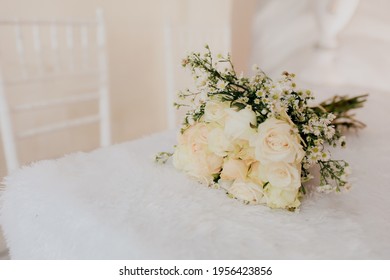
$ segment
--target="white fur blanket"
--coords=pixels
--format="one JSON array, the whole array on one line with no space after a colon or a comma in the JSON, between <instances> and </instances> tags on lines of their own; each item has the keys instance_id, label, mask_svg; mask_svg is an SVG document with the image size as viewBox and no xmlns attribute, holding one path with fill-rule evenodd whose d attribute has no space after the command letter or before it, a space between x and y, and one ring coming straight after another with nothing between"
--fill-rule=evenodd
<instances>
[{"instance_id":1,"label":"white fur blanket","mask_svg":"<svg viewBox=\"0 0 390 280\"><path fill-rule=\"evenodd\" d=\"M170 163L164 166L156 166L153 161L154 154L159 151L169 151L176 140L173 132L169 132L88 153L79 153L67 156L58 160L42 161L19 170L7 178L2 200L1 222L12 259L335 259L365 259L390 258L390 207L389 146L385 137L390 135L388 127L379 130L373 118L367 115L366 120L370 126L358 136L350 136L348 149L339 153L351 163L354 171L354 188L347 194L323 196L317 195L303 201L300 213L292 213L280 210L272 210L262 206L248 206L226 197L223 191L208 189L175 170Z\"/></svg>"}]
</instances>

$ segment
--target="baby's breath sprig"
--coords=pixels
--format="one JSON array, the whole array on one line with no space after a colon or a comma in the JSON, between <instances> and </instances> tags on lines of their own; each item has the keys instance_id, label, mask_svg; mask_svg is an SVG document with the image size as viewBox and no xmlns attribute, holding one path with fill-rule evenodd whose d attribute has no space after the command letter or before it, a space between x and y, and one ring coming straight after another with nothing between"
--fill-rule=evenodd
<instances>
[{"instance_id":1,"label":"baby's breath sprig","mask_svg":"<svg viewBox=\"0 0 390 280\"><path fill-rule=\"evenodd\" d=\"M348 168L349 164L343 160L332 160L324 161L320 160L318 163L320 167L321 171L320 176L320 186L332 186L336 192L340 192L342 187L343 188L349 189L349 184L347 181L347 177L349 174Z\"/></svg>"}]
</instances>

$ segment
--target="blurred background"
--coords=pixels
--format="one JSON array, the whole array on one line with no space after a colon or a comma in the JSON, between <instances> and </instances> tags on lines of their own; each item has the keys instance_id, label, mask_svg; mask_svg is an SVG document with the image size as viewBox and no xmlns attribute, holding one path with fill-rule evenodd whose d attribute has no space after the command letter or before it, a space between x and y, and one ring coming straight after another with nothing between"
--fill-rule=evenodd
<instances>
[{"instance_id":1,"label":"blurred background","mask_svg":"<svg viewBox=\"0 0 390 280\"><path fill-rule=\"evenodd\" d=\"M296 73L301 86L318 90L320 100L337 93L359 94L365 92L387 93L390 88L390 1L381 0L171 0L0 0L0 120L1 126L0 179L7 175L13 157L13 167L43 159L54 158L76 151L89 151L100 146L123 142L175 127L178 121L171 105L176 91L191 85L190 75L180 67L180 60L188 51L201 50L207 42L215 52L230 52L237 70L249 75L252 64L256 63L273 78L285 70ZM0 237L0 250L3 242Z\"/></svg>"}]
</instances>

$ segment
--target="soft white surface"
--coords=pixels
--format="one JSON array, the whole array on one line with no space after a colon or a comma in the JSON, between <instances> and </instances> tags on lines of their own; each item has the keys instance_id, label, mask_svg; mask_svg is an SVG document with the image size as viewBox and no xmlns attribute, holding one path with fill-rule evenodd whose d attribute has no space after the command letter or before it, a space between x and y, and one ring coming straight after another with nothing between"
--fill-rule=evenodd
<instances>
[{"instance_id":1,"label":"soft white surface","mask_svg":"<svg viewBox=\"0 0 390 280\"><path fill-rule=\"evenodd\" d=\"M303 202L300 213L272 210L262 206L248 206L227 198L223 191L209 189L192 181L174 169L170 163L164 166L156 166L151 158L158 151L169 150L176 140L174 134L169 132L95 151L91 153L78 153L53 161L42 161L18 171L7 179L5 191L2 196L3 204L1 222L12 259L238 259L355 259L390 258L390 212L389 139L390 99L387 95L373 94L366 108L359 115L370 126L358 135L350 135L349 148L338 153L350 162L354 170L353 178L354 187L349 194L311 197Z\"/></svg>"},{"instance_id":2,"label":"soft white surface","mask_svg":"<svg viewBox=\"0 0 390 280\"><path fill-rule=\"evenodd\" d=\"M349 23L341 31L338 37L339 47L333 50L319 49L315 47L320 31L314 10L315 3L322 1L304 0L285 1L281 0L258 0L258 5L253 22L252 54L250 64L257 63L269 76L277 78L285 70L297 74L300 79L306 82L321 83L336 85L350 84L374 88L381 90L390 90L389 76L390 70L390 57L388 53L390 46L390 18L388 14L390 7L390 0L360 0L356 11ZM330 6L339 6L338 1L328 1Z\"/></svg>"}]
</instances>

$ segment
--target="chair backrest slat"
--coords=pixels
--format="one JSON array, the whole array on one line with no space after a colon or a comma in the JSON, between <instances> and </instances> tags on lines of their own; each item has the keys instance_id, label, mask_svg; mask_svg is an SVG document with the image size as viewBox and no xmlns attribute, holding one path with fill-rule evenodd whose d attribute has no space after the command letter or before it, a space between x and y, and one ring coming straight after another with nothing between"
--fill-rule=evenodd
<instances>
[{"instance_id":1,"label":"chair backrest slat","mask_svg":"<svg viewBox=\"0 0 390 280\"><path fill-rule=\"evenodd\" d=\"M10 87L14 86L44 82L57 81L64 78L77 77L96 76L100 74L99 69L88 69L88 70L72 72L73 73L58 73L46 74L42 76L37 75L39 76L30 77L23 79L22 78L16 79L9 79L3 83L6 87Z\"/></svg>"},{"instance_id":2,"label":"chair backrest slat","mask_svg":"<svg viewBox=\"0 0 390 280\"><path fill-rule=\"evenodd\" d=\"M106 55L105 28L102 10L97 10L95 19L91 20L77 19L0 19L0 27L13 28L17 63L12 65L17 71L10 71L6 77L0 72L0 133L2 137L8 172L19 166L16 139L29 137L58 130L99 122L100 126L99 136L101 146L111 145L110 109L108 77L108 64ZM91 101L98 102L98 114L80 118L61 121L53 124L48 124L19 131L15 129L12 115L58 106L69 106L77 103ZM34 91L47 89L49 94L56 87L65 85L66 90L62 90L61 94L72 90L75 94L66 96L57 94L52 98L48 98L41 94L41 100L32 101ZM30 95L24 103L20 104L20 96L16 105L12 105L8 102L13 98L7 98L7 94L11 94L15 90ZM69 88L85 83L81 81L86 81L95 85L88 90L75 90ZM61 110L62 118L68 116L68 107ZM26 114L19 118L19 122L26 118ZM5 63L2 71L8 70ZM27 89L30 85L34 90ZM3 63L0 60L0 70Z\"/></svg>"},{"instance_id":3,"label":"chair backrest slat","mask_svg":"<svg viewBox=\"0 0 390 280\"><path fill-rule=\"evenodd\" d=\"M7 99L5 92L5 88L3 82L3 78L1 66L0 67L0 126L5 158L8 172L16 169L19 165L18 156L16 146L14 133L12 125L10 118L10 114Z\"/></svg>"},{"instance_id":4,"label":"chair backrest slat","mask_svg":"<svg viewBox=\"0 0 390 280\"><path fill-rule=\"evenodd\" d=\"M89 92L81 94L66 96L67 97L57 98L52 100L48 100L30 103L15 106L13 109L16 111L26 111L39 109L56 106L72 104L72 103L76 103L89 101L96 100L100 97L99 96L98 92Z\"/></svg>"},{"instance_id":5,"label":"chair backrest slat","mask_svg":"<svg viewBox=\"0 0 390 280\"><path fill-rule=\"evenodd\" d=\"M40 26L36 23L32 25L33 44L36 57L36 64L38 72L41 76L43 73L43 65L42 48Z\"/></svg>"},{"instance_id":6,"label":"chair backrest slat","mask_svg":"<svg viewBox=\"0 0 390 280\"><path fill-rule=\"evenodd\" d=\"M18 134L18 138L22 138L21 139L30 137L42 134L73 127L89 124L97 122L100 120L100 115L90 115L92 116L88 116L81 118L75 119L67 121L60 122L31 129L26 130Z\"/></svg>"},{"instance_id":7,"label":"chair backrest slat","mask_svg":"<svg viewBox=\"0 0 390 280\"><path fill-rule=\"evenodd\" d=\"M22 37L21 28L19 23L16 19L15 22L14 28L15 34L15 40L16 48L18 56L19 64L22 78L24 79L27 77L26 64L25 59L24 46Z\"/></svg>"},{"instance_id":8,"label":"chair backrest slat","mask_svg":"<svg viewBox=\"0 0 390 280\"><path fill-rule=\"evenodd\" d=\"M80 28L80 37L82 52L82 67L85 68L83 69L88 68L88 58L89 60L88 53L89 42L88 37L88 29L86 25L82 25Z\"/></svg>"},{"instance_id":9,"label":"chair backrest slat","mask_svg":"<svg viewBox=\"0 0 390 280\"><path fill-rule=\"evenodd\" d=\"M58 32L58 26L55 22L54 19L50 25L50 45L52 53L52 58L53 68L54 72L58 72L59 70L60 65L59 60L59 51Z\"/></svg>"},{"instance_id":10,"label":"chair backrest slat","mask_svg":"<svg viewBox=\"0 0 390 280\"><path fill-rule=\"evenodd\" d=\"M101 122L100 137L100 143L102 147L110 145L111 141L111 125L109 119L110 114L109 97L108 83L107 60L105 49L105 27L102 10L97 10L97 30L96 28L97 35L98 57L98 66L100 70L99 82L100 86L99 93L100 97L99 108Z\"/></svg>"},{"instance_id":11,"label":"chair backrest slat","mask_svg":"<svg viewBox=\"0 0 390 280\"><path fill-rule=\"evenodd\" d=\"M74 61L73 50L74 46L73 31L73 26L72 24L68 24L66 27L66 43L69 55L68 63L69 71L72 72L74 71Z\"/></svg>"}]
</instances>

